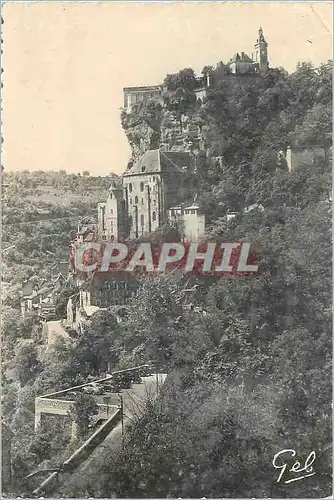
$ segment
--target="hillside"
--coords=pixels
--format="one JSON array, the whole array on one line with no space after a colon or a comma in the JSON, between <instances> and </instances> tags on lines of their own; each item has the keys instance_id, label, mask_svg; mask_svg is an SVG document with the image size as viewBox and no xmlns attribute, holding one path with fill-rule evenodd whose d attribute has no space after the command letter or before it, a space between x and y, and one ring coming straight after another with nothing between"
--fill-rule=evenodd
<instances>
[{"instance_id":1,"label":"hillside","mask_svg":"<svg viewBox=\"0 0 334 500\"><path fill-rule=\"evenodd\" d=\"M68 259L68 246L75 233L78 224L84 217L97 218L97 203L104 200L107 195L110 182L109 178L90 177L89 175L69 175L63 171L58 172L26 172L4 173L2 191L3 195L2 218L2 225L3 229L2 240L4 255L2 280L7 284L20 285L33 274L40 272L60 261Z\"/></svg>"},{"instance_id":2,"label":"hillside","mask_svg":"<svg viewBox=\"0 0 334 500\"><path fill-rule=\"evenodd\" d=\"M303 62L290 76L282 69L271 71L264 79L249 83L218 78L203 102L194 102L194 73L189 69L166 77L165 107L154 101L137 106L131 114L122 113L122 123L135 159L145 150L163 145L166 149L190 149L197 158L198 199L208 220L207 238L229 241L249 240L259 251L259 274L251 278L236 277L206 282L204 293L198 297L198 312L181 307L184 291L175 275L145 278L120 324L111 311L98 311L82 334L70 342L55 344L46 352L40 342L30 343L29 339L41 339L36 317L22 319L10 311L3 322L6 363L14 368L4 381L3 411L5 423L13 433L13 488L15 495L30 492L22 477L42 465L56 467L71 449L64 423L51 421L34 434L34 397L100 376L109 367L118 369L152 361L169 375L157 401L147 403L144 414L125 435L123 451L101 450L101 454L85 473L66 477L55 493L61 497L130 498L322 498L331 494L332 339L331 328L331 163L332 75L331 62L314 69ZM35 173L8 175L8 204L4 212L6 245L17 246L7 261L7 279L18 284L23 277L47 265L45 250L64 249L74 227L68 221L64 227L52 217L94 215L93 209L107 187L101 179ZM316 476L289 484L276 482L280 472L271 465L274 455L282 449L295 449L302 464L314 449ZM320 148L325 152L290 172L283 157L278 154L289 146L304 149ZM77 419L86 437L89 432L87 412ZM228 209L241 212L228 226L225 215ZM262 203L264 210L241 211L251 203ZM28 222L46 217L49 222L38 222L31 233ZM48 178L44 188L36 176Z\"/></svg>"}]
</instances>

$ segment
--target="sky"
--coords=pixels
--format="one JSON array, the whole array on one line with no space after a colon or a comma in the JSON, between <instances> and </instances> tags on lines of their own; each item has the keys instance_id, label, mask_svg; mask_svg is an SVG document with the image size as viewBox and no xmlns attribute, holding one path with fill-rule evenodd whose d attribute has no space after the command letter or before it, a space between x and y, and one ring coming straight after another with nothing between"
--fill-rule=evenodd
<instances>
[{"instance_id":1,"label":"sky","mask_svg":"<svg viewBox=\"0 0 334 500\"><path fill-rule=\"evenodd\" d=\"M151 2L49 2L5 3L2 10L4 20L2 37L4 41L2 64L3 70L3 160L4 170L65 170L70 173L89 171L91 175L105 175L110 172L120 173L124 171L130 156L130 149L120 121L120 109L123 103L123 87L161 84L167 73L173 73L190 66L199 74L204 66L228 61L234 53L243 51L251 55L260 24L268 44L269 61L272 67L282 66L290 72L294 70L298 61L311 61L315 66L332 58L332 3L280 2L202 2Z\"/></svg>"}]
</instances>

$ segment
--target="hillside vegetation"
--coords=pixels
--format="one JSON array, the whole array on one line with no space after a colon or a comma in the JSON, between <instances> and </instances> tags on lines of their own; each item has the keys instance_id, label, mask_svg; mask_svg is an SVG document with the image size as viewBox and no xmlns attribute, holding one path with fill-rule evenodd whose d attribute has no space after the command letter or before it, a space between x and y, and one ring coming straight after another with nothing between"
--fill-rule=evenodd
<instances>
[{"instance_id":1,"label":"hillside vegetation","mask_svg":"<svg viewBox=\"0 0 334 500\"><path fill-rule=\"evenodd\" d=\"M190 312L179 307L184 290L173 275L153 279L145 278L122 322L118 324L110 311L96 313L86 331L75 340L56 345L46 353L41 346L29 346L25 340L39 334L34 318L23 321L10 317L3 323L4 334L14 342L11 360L15 372L4 381L4 419L14 433L13 457L16 494L26 490L21 478L40 464L55 465L70 450L66 433L50 426L34 435L34 396L85 381L89 374L102 374L109 360L113 369L153 360L160 370L167 371L167 380L157 401L148 403L143 416L126 434L123 451L117 453L102 447L97 459L83 475L78 472L61 485L56 493L62 497L139 498L240 498L244 497L317 498L331 495L332 346L331 323L331 167L330 160L332 101L331 63L326 63L316 71L308 64L301 64L290 76L283 70L273 70L259 85L217 82L203 104L194 102L192 71L188 70L167 77L166 109L154 102L139 106L132 115L122 115L122 122L136 156L141 148L150 148L166 139L172 148L182 148L181 142L172 144L180 123L197 123L200 133L188 141L198 157L197 173L199 201L208 219L208 237L233 241L245 238L257 247L260 253L259 274L250 278L229 278L207 283L198 301L200 312ZM274 455L285 448L294 449L303 462L312 450L316 452L315 476L288 484L277 483L279 472L271 465ZM276 153L290 145L322 146L327 154L290 173ZM6 236L8 243L19 240L18 259L25 255L24 242L30 241L28 229ZM8 207L8 217L19 206L28 206L30 193L26 193ZM241 212L227 227L224 216L229 208ZM263 204L264 211L242 212L244 207L254 202ZM40 253L29 264L34 266ZM63 196L58 186L59 200Z\"/></svg>"}]
</instances>

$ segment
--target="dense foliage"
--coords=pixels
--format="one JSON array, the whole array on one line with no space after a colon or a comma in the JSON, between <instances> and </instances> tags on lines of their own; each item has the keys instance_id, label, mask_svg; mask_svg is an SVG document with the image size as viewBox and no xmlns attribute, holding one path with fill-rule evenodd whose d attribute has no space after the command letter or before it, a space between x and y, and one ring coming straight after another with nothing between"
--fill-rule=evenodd
<instances>
[{"instance_id":1,"label":"dense foliage","mask_svg":"<svg viewBox=\"0 0 334 500\"><path fill-rule=\"evenodd\" d=\"M40 338L41 333L34 317L22 321L8 314L3 325L6 349L14 353L13 370L7 365L4 370L4 418L13 431L16 492L21 491L20 477L44 462L53 463L70 450L67 433L61 429L56 436L48 428L34 436L33 425L34 396L84 382L89 375L102 375L106 370L151 361L169 375L157 401L149 401L143 416L126 434L124 450L115 451L102 448L96 464L66 480L61 493L66 496L123 497L236 497L326 497L331 489L331 237L331 172L330 157L332 104L331 99L331 63L326 63L316 70L309 64L300 64L291 76L281 69L270 72L262 81L251 85L216 77L215 85L201 106L193 102L194 74L189 69L165 79L167 107L196 118L201 127L201 142L198 153L198 172L199 200L208 220L208 237L229 240L247 239L256 247L261 256L259 274L250 278L233 278L205 282L203 293L196 298L200 307L196 312L181 307L185 292L177 275L142 280L141 286L121 322L117 322L112 311L97 312L83 334L45 350ZM315 476L289 484L277 483L278 473L272 466L273 455L284 448L292 448L303 461L312 450L316 452ZM125 127L137 127L136 135L150 127L159 139L161 116L165 111L156 103L139 106L133 116L122 116ZM325 154L290 172L278 153L289 145L324 148ZM19 230L22 237L13 267L20 272L20 263L26 254L28 231ZM24 210L30 197L27 193L8 207L8 216ZM240 215L227 225L225 215L228 209L240 211ZM17 228L4 234L9 244L17 240ZM253 203L261 204L263 209L245 213L244 208ZM84 436L89 426L86 412L80 425ZM41 251L36 249L29 264L33 269ZM33 345L27 340L34 336L40 340ZM62 236L64 242L69 236L69 227Z\"/></svg>"}]
</instances>

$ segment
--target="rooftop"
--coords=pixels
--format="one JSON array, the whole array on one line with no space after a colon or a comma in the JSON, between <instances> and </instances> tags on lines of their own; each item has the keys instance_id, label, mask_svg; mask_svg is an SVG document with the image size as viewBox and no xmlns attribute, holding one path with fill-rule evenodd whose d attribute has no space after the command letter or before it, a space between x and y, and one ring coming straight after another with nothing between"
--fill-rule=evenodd
<instances>
[{"instance_id":1,"label":"rooftop","mask_svg":"<svg viewBox=\"0 0 334 500\"><path fill-rule=\"evenodd\" d=\"M188 152L173 152L169 151L165 152L158 149L148 151L128 170L122 175L125 177L135 175L151 173L163 173L167 172L180 173L184 172L183 167L189 168L192 164L192 160Z\"/></svg>"},{"instance_id":2,"label":"rooftop","mask_svg":"<svg viewBox=\"0 0 334 500\"><path fill-rule=\"evenodd\" d=\"M154 90L159 91L161 90L161 86L159 85L155 86L146 86L124 87L123 90L125 92L131 92L150 91Z\"/></svg>"}]
</instances>

